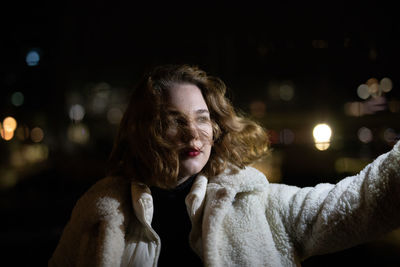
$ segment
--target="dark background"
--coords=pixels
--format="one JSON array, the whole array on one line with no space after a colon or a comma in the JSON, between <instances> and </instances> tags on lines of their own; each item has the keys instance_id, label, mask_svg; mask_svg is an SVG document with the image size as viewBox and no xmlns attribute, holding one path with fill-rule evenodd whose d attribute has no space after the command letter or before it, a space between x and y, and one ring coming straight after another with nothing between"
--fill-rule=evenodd
<instances>
[{"instance_id":1,"label":"dark background","mask_svg":"<svg viewBox=\"0 0 400 267\"><path fill-rule=\"evenodd\" d=\"M44 138L35 143L28 137L7 141L0 139L0 248L2 259L9 266L44 266L55 247L77 199L96 181L105 175L105 165L118 125L108 121L107 109L116 107L123 111L126 106L132 87L146 71L159 64L168 63L185 63L198 65L211 74L223 78L229 89L229 96L237 108L261 123L271 134L272 159L267 159L266 168L271 180L301 186L311 186L321 182L336 182L346 176L353 174L380 154L390 150L394 143L385 133L400 134L398 103L400 98L399 47L399 31L398 13L394 5L381 2L340 3L310 2L306 3L276 2L159 2L134 3L98 1L92 4L73 2L4 5L1 10L0 121L12 115L19 125L31 130L38 126L44 131ZM385 237L338 253L310 258L302 266L336 266L354 261L363 266L400 266L400 234L394 232ZM365 103L373 98L362 100L357 95L357 87L373 77L379 80L389 76L394 88L383 96L385 103L382 110L359 116L349 116L344 109L347 102ZM334 129L330 148L325 151L316 150L312 137L312 128L319 122L326 122ZM43 157L33 162L15 163L23 152L39 144ZM68 129L77 125L84 125L90 134L86 141L79 143L69 137ZM274 95L273 85L291 84L295 95L288 101ZM68 116L72 104L82 104L86 112L82 120L74 121ZM26 54L33 49L39 53L41 61L35 66L27 66ZM361 127L368 127L374 137L370 142L362 143L357 134ZM354 164L343 171L336 167L339 159L352 159ZM21 92L24 97L23 104L16 106L12 101L14 92ZM100 99L106 107L101 112L93 109L93 99ZM294 134L294 141L285 140L285 129Z\"/></svg>"}]
</instances>

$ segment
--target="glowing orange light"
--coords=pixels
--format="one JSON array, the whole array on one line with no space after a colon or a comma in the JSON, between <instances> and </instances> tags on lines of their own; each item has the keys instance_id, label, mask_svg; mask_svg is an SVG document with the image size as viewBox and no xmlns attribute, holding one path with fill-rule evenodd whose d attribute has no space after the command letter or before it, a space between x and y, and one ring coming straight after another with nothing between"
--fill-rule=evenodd
<instances>
[{"instance_id":1,"label":"glowing orange light","mask_svg":"<svg viewBox=\"0 0 400 267\"><path fill-rule=\"evenodd\" d=\"M11 140L14 136L14 131L7 131L4 129L0 129L0 134L3 139L7 141Z\"/></svg>"},{"instance_id":2,"label":"glowing orange light","mask_svg":"<svg viewBox=\"0 0 400 267\"><path fill-rule=\"evenodd\" d=\"M8 116L10 117L6 117L3 121L3 129L8 132L12 132L16 129L17 125L17 124L16 120L12 117Z\"/></svg>"}]
</instances>

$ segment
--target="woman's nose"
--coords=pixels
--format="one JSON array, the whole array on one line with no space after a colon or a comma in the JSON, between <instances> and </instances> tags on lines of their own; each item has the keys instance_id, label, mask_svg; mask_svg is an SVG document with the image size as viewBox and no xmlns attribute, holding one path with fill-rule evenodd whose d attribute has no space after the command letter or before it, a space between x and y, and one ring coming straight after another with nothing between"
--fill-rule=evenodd
<instances>
[{"instance_id":1,"label":"woman's nose","mask_svg":"<svg viewBox=\"0 0 400 267\"><path fill-rule=\"evenodd\" d=\"M199 137L199 130L196 124L192 122L189 122L187 126L187 127L185 135L189 141L193 139L198 139Z\"/></svg>"}]
</instances>

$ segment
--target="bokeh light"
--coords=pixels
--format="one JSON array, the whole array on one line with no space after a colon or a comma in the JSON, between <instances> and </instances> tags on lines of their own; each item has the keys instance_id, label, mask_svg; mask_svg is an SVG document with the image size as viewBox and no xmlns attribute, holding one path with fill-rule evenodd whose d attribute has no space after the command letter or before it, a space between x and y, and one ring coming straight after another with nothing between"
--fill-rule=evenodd
<instances>
[{"instance_id":1,"label":"bokeh light","mask_svg":"<svg viewBox=\"0 0 400 267\"><path fill-rule=\"evenodd\" d=\"M373 136L372 132L369 128L365 127L361 127L358 131L357 135L358 135L359 140L364 143L369 143L373 140Z\"/></svg>"},{"instance_id":2,"label":"bokeh light","mask_svg":"<svg viewBox=\"0 0 400 267\"><path fill-rule=\"evenodd\" d=\"M48 159L49 151L48 146L47 146L43 144L31 144L29 145L24 145L19 148L12 151L10 159L10 162L12 166L20 168L25 167L31 164L34 164L42 162Z\"/></svg>"},{"instance_id":3,"label":"bokeh light","mask_svg":"<svg viewBox=\"0 0 400 267\"><path fill-rule=\"evenodd\" d=\"M10 117L6 117L3 121L3 128L5 131L10 132L14 131L17 127L17 122L14 118L9 116Z\"/></svg>"},{"instance_id":4,"label":"bokeh light","mask_svg":"<svg viewBox=\"0 0 400 267\"><path fill-rule=\"evenodd\" d=\"M368 86L365 84L361 84L357 89L357 94L360 98L365 100L366 99L371 96L370 95L370 94Z\"/></svg>"},{"instance_id":5,"label":"bokeh light","mask_svg":"<svg viewBox=\"0 0 400 267\"><path fill-rule=\"evenodd\" d=\"M379 87L379 83L377 79L375 78L371 78L367 80L366 85L368 86L369 94L372 96L380 96L381 94L380 88Z\"/></svg>"},{"instance_id":6,"label":"bokeh light","mask_svg":"<svg viewBox=\"0 0 400 267\"><path fill-rule=\"evenodd\" d=\"M381 80L379 84L380 90L384 92L390 92L392 90L393 84L391 79L386 77L382 79Z\"/></svg>"},{"instance_id":7,"label":"bokeh light","mask_svg":"<svg viewBox=\"0 0 400 267\"><path fill-rule=\"evenodd\" d=\"M33 49L29 51L26 56L26 62L28 66L36 66L38 65L40 60L40 56L39 52L35 49Z\"/></svg>"},{"instance_id":8,"label":"bokeh light","mask_svg":"<svg viewBox=\"0 0 400 267\"><path fill-rule=\"evenodd\" d=\"M69 114L70 119L74 121L80 121L84 118L85 114L85 110L83 106L79 104L75 104L70 107Z\"/></svg>"},{"instance_id":9,"label":"bokeh light","mask_svg":"<svg viewBox=\"0 0 400 267\"><path fill-rule=\"evenodd\" d=\"M109 103L111 91L111 85L105 82L102 82L97 84L92 88L91 97L90 109L93 113L97 114L101 114L105 112L106 108Z\"/></svg>"},{"instance_id":10,"label":"bokeh light","mask_svg":"<svg viewBox=\"0 0 400 267\"><path fill-rule=\"evenodd\" d=\"M385 141L388 143L394 143L396 141L397 135L395 130L391 128L387 128L384 132L383 136Z\"/></svg>"},{"instance_id":11,"label":"bokeh light","mask_svg":"<svg viewBox=\"0 0 400 267\"><path fill-rule=\"evenodd\" d=\"M42 141L44 137L44 133L42 129L40 127L36 127L32 129L30 134L31 138L32 141L36 143L38 143Z\"/></svg>"},{"instance_id":12,"label":"bokeh light","mask_svg":"<svg viewBox=\"0 0 400 267\"><path fill-rule=\"evenodd\" d=\"M123 114L122 110L119 108L116 107L109 109L107 113L107 117L108 121L112 124L119 124L120 120L121 121Z\"/></svg>"},{"instance_id":13,"label":"bokeh light","mask_svg":"<svg viewBox=\"0 0 400 267\"><path fill-rule=\"evenodd\" d=\"M8 132L10 131L5 131L4 128L1 128L0 130L0 134L3 139L7 141L11 140L14 136L14 131Z\"/></svg>"},{"instance_id":14,"label":"bokeh light","mask_svg":"<svg viewBox=\"0 0 400 267\"><path fill-rule=\"evenodd\" d=\"M295 135L293 131L290 129L283 129L280 133L280 142L286 145L289 145L293 143L295 139Z\"/></svg>"},{"instance_id":15,"label":"bokeh light","mask_svg":"<svg viewBox=\"0 0 400 267\"><path fill-rule=\"evenodd\" d=\"M11 101L13 105L19 107L17 106L21 106L24 102L24 95L20 92L14 92L11 97Z\"/></svg>"},{"instance_id":16,"label":"bokeh light","mask_svg":"<svg viewBox=\"0 0 400 267\"><path fill-rule=\"evenodd\" d=\"M3 139L7 141L11 140L14 136L14 132L17 127L17 122L13 117L9 116L4 119L2 125L0 123L0 134Z\"/></svg>"},{"instance_id":17,"label":"bokeh light","mask_svg":"<svg viewBox=\"0 0 400 267\"><path fill-rule=\"evenodd\" d=\"M69 140L75 143L81 144L85 144L89 141L90 135L89 129L86 125L82 123L77 123L79 124L70 124L70 126L68 128L67 135Z\"/></svg>"},{"instance_id":18,"label":"bokeh light","mask_svg":"<svg viewBox=\"0 0 400 267\"><path fill-rule=\"evenodd\" d=\"M279 89L279 93L280 99L281 99L285 101L289 101L293 99L294 95L294 90L293 86L292 86L288 84L282 84Z\"/></svg>"},{"instance_id":19,"label":"bokeh light","mask_svg":"<svg viewBox=\"0 0 400 267\"><path fill-rule=\"evenodd\" d=\"M315 147L319 150L323 151L328 149L330 145L331 135L332 137L332 131L330 126L324 123L323 123L315 126L313 130L313 135L315 143Z\"/></svg>"}]
</instances>

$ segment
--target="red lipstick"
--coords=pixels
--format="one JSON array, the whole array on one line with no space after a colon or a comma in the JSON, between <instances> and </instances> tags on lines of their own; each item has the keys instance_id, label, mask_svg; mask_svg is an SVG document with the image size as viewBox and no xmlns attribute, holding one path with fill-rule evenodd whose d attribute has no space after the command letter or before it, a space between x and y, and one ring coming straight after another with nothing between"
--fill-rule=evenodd
<instances>
[{"instance_id":1,"label":"red lipstick","mask_svg":"<svg viewBox=\"0 0 400 267\"><path fill-rule=\"evenodd\" d=\"M190 157L195 157L199 155L200 153L200 151L196 149L189 149L186 151L186 155Z\"/></svg>"}]
</instances>

